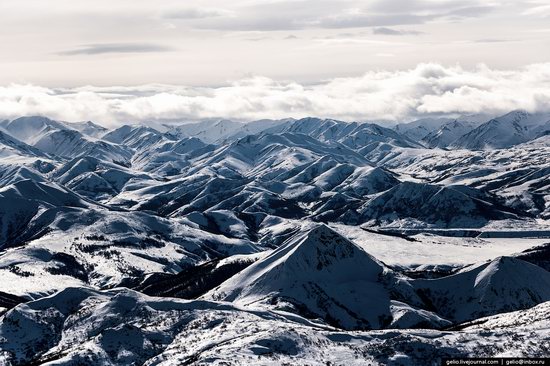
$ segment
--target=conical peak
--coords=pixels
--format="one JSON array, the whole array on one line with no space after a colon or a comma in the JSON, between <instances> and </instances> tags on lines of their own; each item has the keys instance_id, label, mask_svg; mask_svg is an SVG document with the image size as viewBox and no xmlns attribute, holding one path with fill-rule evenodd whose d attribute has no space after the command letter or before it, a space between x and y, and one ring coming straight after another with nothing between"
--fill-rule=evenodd
<instances>
[{"instance_id":1,"label":"conical peak","mask_svg":"<svg viewBox=\"0 0 550 366\"><path fill-rule=\"evenodd\" d=\"M368 267L378 272L382 269L382 265L375 259L358 246L324 224L320 224L306 233L296 246L291 256L298 260L303 264L303 262L309 263L310 268L321 271L334 266L338 267L350 260L358 261L362 263L362 268Z\"/></svg>"}]
</instances>

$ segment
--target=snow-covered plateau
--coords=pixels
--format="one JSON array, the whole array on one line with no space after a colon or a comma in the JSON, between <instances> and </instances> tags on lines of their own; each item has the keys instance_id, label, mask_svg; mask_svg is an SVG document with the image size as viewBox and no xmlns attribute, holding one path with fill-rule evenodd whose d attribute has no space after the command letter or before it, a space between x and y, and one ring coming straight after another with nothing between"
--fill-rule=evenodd
<instances>
[{"instance_id":1,"label":"snow-covered plateau","mask_svg":"<svg viewBox=\"0 0 550 366\"><path fill-rule=\"evenodd\" d=\"M64 122L33 115L0 122L0 366L37 365L439 365L443 357L546 357L550 352L550 114L514 111L502 116L463 116L456 118L428 118L394 126L311 118L241 122L218 118L188 123L125 125L110 130L93 122Z\"/></svg>"}]
</instances>

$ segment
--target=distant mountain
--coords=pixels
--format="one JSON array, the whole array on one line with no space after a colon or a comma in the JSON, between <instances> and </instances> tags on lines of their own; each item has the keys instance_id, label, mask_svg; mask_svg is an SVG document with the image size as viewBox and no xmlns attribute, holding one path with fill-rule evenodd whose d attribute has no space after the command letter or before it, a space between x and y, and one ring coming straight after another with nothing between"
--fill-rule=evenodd
<instances>
[{"instance_id":1,"label":"distant mountain","mask_svg":"<svg viewBox=\"0 0 550 366\"><path fill-rule=\"evenodd\" d=\"M235 134L239 134L240 129L244 127L244 123L223 119L213 119L211 120L206 120L199 122L171 126L166 133L170 136L172 136L177 139L188 137L195 137L206 143L213 143L222 141Z\"/></svg>"},{"instance_id":2,"label":"distant mountain","mask_svg":"<svg viewBox=\"0 0 550 366\"><path fill-rule=\"evenodd\" d=\"M124 125L116 129L107 133L103 136L103 140L110 142L127 146L133 149L140 150L146 149L163 142L172 141L173 138L160 132L153 128L139 125Z\"/></svg>"},{"instance_id":3,"label":"distant mountain","mask_svg":"<svg viewBox=\"0 0 550 366\"><path fill-rule=\"evenodd\" d=\"M542 133L536 138L519 145L519 146L523 147L527 149L542 149L550 147L550 132L548 131L543 133Z\"/></svg>"},{"instance_id":4,"label":"distant mountain","mask_svg":"<svg viewBox=\"0 0 550 366\"><path fill-rule=\"evenodd\" d=\"M63 123L49 119L49 118L38 116L31 116L27 117L21 117L8 122L4 127L7 132L14 137L28 144L33 145L47 133L53 131L65 130L68 129Z\"/></svg>"},{"instance_id":5,"label":"distant mountain","mask_svg":"<svg viewBox=\"0 0 550 366\"><path fill-rule=\"evenodd\" d=\"M90 121L80 122L68 122L56 121L45 117L37 116L29 116L27 117L22 117L9 121L4 121L3 126L8 133L17 138L29 144L33 144L45 133L55 130L73 130L78 131L84 135L96 138L100 137L109 130Z\"/></svg>"},{"instance_id":6,"label":"distant mountain","mask_svg":"<svg viewBox=\"0 0 550 366\"><path fill-rule=\"evenodd\" d=\"M452 119L448 118L423 118L411 122L403 123L396 125L393 129L397 132L401 134L406 136L414 141L420 141L424 139L427 135L436 131L446 124L453 121Z\"/></svg>"},{"instance_id":7,"label":"distant mountain","mask_svg":"<svg viewBox=\"0 0 550 366\"><path fill-rule=\"evenodd\" d=\"M495 198L483 192L468 187L452 186L445 187L423 183L403 182L394 187L374 197L365 203L360 212L363 221L375 220L380 223L389 224L393 222L397 223L401 220L411 220L411 224L416 225L422 223L437 227L481 227L491 220L517 217L513 213L497 203Z\"/></svg>"},{"instance_id":8,"label":"distant mountain","mask_svg":"<svg viewBox=\"0 0 550 366\"><path fill-rule=\"evenodd\" d=\"M435 131L429 133L422 138L422 142L429 148L444 148L454 143L458 139L462 136L468 133L478 126L480 124L473 122L455 120L454 121L446 123L439 128Z\"/></svg>"},{"instance_id":9,"label":"distant mountain","mask_svg":"<svg viewBox=\"0 0 550 366\"><path fill-rule=\"evenodd\" d=\"M65 130L52 130L42 134L40 138L35 141L34 146L44 152L55 155L67 158L86 156L91 156L113 162L117 162L124 165L129 165L133 152L127 147L101 140L91 138L83 135L79 132L75 130Z\"/></svg>"},{"instance_id":10,"label":"distant mountain","mask_svg":"<svg viewBox=\"0 0 550 366\"><path fill-rule=\"evenodd\" d=\"M267 130L291 123L295 119L287 118L288 119L276 120L266 119L253 121L244 123L234 132L224 139L230 141L235 140L244 137L248 135L257 134Z\"/></svg>"},{"instance_id":11,"label":"distant mountain","mask_svg":"<svg viewBox=\"0 0 550 366\"><path fill-rule=\"evenodd\" d=\"M533 139L543 134L545 130L550 130L550 115L542 113L533 114L523 111L513 111L503 116L492 119L459 138L455 142L450 145L451 148L477 150L507 148Z\"/></svg>"},{"instance_id":12,"label":"distant mountain","mask_svg":"<svg viewBox=\"0 0 550 366\"><path fill-rule=\"evenodd\" d=\"M210 144L217 143L231 142L246 136L260 133L263 131L279 127L295 120L288 118L287 119L275 120L267 119L257 120L246 122L240 122L223 119L208 119L201 121L175 125L166 125L167 129L167 135L179 139L189 137L197 138L206 143Z\"/></svg>"},{"instance_id":13,"label":"distant mountain","mask_svg":"<svg viewBox=\"0 0 550 366\"><path fill-rule=\"evenodd\" d=\"M338 143L323 143L313 137L299 133L292 133L270 134L263 133L258 135L250 135L216 149L208 156L201 159L200 164L207 166L220 172L237 172L241 174L248 174L274 176L321 157L327 155L340 162L346 162L358 165L369 165L366 159L351 149Z\"/></svg>"},{"instance_id":14,"label":"distant mountain","mask_svg":"<svg viewBox=\"0 0 550 366\"><path fill-rule=\"evenodd\" d=\"M290 122L265 131L268 133L280 133L287 132L304 134L315 138L324 142L339 142L348 147L354 149L359 149L373 143L387 143L394 146L405 147L422 147L417 142L389 128L370 123L360 123L354 122L350 123L328 119L324 120L316 118L306 118Z\"/></svg>"},{"instance_id":15,"label":"distant mountain","mask_svg":"<svg viewBox=\"0 0 550 366\"><path fill-rule=\"evenodd\" d=\"M105 133L109 131L108 129L104 127L94 123L90 121L86 121L84 122L63 122L64 125L71 129L74 129L80 132L84 135L96 138L102 137Z\"/></svg>"},{"instance_id":16,"label":"distant mountain","mask_svg":"<svg viewBox=\"0 0 550 366\"><path fill-rule=\"evenodd\" d=\"M145 149L137 152L132 159L132 165L136 168L147 172L156 173L161 175L172 176L182 173L185 169L190 167L190 161L211 152L216 149L215 145L207 144L195 137L189 138L185 137L175 141L163 139Z\"/></svg>"},{"instance_id":17,"label":"distant mountain","mask_svg":"<svg viewBox=\"0 0 550 366\"><path fill-rule=\"evenodd\" d=\"M123 146L115 145L92 136L101 136L107 130L91 122L73 123L59 122L44 117L34 116L32 117L23 117L10 121L5 124L4 128L9 134L26 143L35 147L38 151L59 157L70 158L81 156L92 156L111 161L116 161L127 165L133 153Z\"/></svg>"}]
</instances>

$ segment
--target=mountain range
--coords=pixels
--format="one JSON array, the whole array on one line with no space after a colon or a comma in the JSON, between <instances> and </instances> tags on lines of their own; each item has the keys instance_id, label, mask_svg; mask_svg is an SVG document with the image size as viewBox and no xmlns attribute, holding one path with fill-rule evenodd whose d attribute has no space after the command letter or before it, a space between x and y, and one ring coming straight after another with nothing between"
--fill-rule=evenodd
<instances>
[{"instance_id":1,"label":"mountain range","mask_svg":"<svg viewBox=\"0 0 550 366\"><path fill-rule=\"evenodd\" d=\"M93 122L66 122L33 115L0 122L0 278L0 365L52 364L161 365L200 364L375 364L432 365L444 357L501 355L545 356L549 331L550 281L547 239L550 235L550 114L513 111L502 116L465 116L423 119L390 127L377 124L310 118L242 122L220 119L154 125L128 124L109 129Z\"/></svg>"}]
</instances>

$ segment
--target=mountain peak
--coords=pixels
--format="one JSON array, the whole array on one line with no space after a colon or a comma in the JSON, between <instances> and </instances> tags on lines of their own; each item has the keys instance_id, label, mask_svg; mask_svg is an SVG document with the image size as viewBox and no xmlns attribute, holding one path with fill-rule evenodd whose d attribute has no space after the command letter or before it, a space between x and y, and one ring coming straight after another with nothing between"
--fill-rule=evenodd
<instances>
[{"instance_id":1,"label":"mountain peak","mask_svg":"<svg viewBox=\"0 0 550 366\"><path fill-rule=\"evenodd\" d=\"M359 247L324 224L321 224L308 231L298 243L295 249L288 259L295 259L302 264L306 263L310 265L309 270L321 271L325 270L331 272L333 269L337 277L339 274L341 261L360 256L366 267L364 267L365 273L372 272L381 273L382 267L378 261L365 252ZM368 268L373 270L369 272Z\"/></svg>"},{"instance_id":2,"label":"mountain peak","mask_svg":"<svg viewBox=\"0 0 550 366\"><path fill-rule=\"evenodd\" d=\"M382 327L385 320L391 316L389 309L389 295L378 279L384 270L384 266L356 245L325 225L318 225L288 239L284 244L269 255L255 263L204 296L216 300L234 301L241 304L280 309L299 313L305 316L322 317L330 324L350 329L365 329Z\"/></svg>"}]
</instances>

